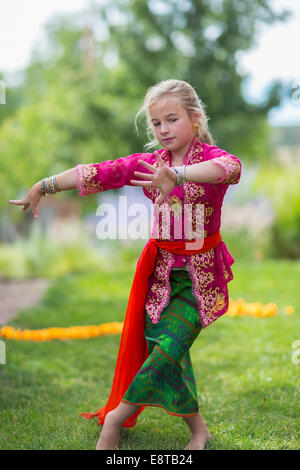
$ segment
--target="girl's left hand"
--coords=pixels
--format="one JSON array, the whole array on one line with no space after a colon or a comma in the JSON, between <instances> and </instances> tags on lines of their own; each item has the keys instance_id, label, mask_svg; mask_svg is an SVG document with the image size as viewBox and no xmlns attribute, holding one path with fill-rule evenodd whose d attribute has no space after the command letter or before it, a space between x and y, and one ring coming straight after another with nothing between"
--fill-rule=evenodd
<instances>
[{"instance_id":1,"label":"girl's left hand","mask_svg":"<svg viewBox=\"0 0 300 470\"><path fill-rule=\"evenodd\" d=\"M162 204L165 199L168 195L174 188L176 185L176 174L171 168L166 165L157 151L154 151L155 155L158 161L159 167L157 168L142 160L138 160L138 164L139 163L152 172L152 174L135 171L134 175L149 181L131 180L131 184L139 186L148 187L152 187L160 189L160 195L155 199L155 204Z\"/></svg>"}]
</instances>

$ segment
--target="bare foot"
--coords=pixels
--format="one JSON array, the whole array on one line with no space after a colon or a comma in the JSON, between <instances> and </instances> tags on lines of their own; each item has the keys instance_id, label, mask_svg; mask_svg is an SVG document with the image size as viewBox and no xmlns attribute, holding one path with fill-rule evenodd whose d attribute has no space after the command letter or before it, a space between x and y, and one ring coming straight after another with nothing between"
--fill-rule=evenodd
<instances>
[{"instance_id":1,"label":"bare foot","mask_svg":"<svg viewBox=\"0 0 300 470\"><path fill-rule=\"evenodd\" d=\"M199 434L193 434L191 438L189 443L186 449L189 450L204 450L205 447L207 442L212 438L211 433L207 430L205 430Z\"/></svg>"},{"instance_id":2,"label":"bare foot","mask_svg":"<svg viewBox=\"0 0 300 470\"><path fill-rule=\"evenodd\" d=\"M105 420L99 439L96 446L96 450L118 450L118 446L120 435L120 427L114 423L113 416L109 413L108 413Z\"/></svg>"}]
</instances>

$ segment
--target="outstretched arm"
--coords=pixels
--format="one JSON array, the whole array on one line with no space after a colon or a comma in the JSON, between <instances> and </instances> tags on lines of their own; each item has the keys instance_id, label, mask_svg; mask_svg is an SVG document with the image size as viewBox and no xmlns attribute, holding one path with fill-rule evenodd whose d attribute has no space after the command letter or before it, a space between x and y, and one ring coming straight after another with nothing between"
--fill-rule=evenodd
<instances>
[{"instance_id":1,"label":"outstretched arm","mask_svg":"<svg viewBox=\"0 0 300 470\"><path fill-rule=\"evenodd\" d=\"M226 154L223 150L218 149L218 155L212 153L209 160L184 167L184 177L185 181L191 181L197 183L212 183L235 184L239 181L241 174L241 163L239 159L233 155ZM144 180L131 180L132 185L157 188L160 190L160 195L155 199L155 204L162 204L168 195L175 188L177 178L174 170L165 164L158 152L154 152L158 162L158 169L144 161L138 161L141 165L148 169L152 173L143 173L135 170L134 175Z\"/></svg>"},{"instance_id":2,"label":"outstretched arm","mask_svg":"<svg viewBox=\"0 0 300 470\"><path fill-rule=\"evenodd\" d=\"M80 164L75 167L56 175L56 180L59 191L73 190L77 188L79 196L86 196L111 189L115 189L120 188L125 185L131 185L130 180L133 176L134 169L139 168L137 160L143 157L147 159L151 158L151 154L145 154L139 153L137 154L132 154L122 158L113 161L109 160L100 163L90 164ZM41 181L35 183L22 200L9 200L11 204L23 206L22 210L26 210L31 206L34 217L38 217L38 211L37 207L42 196L41 185ZM48 185L50 178L45 178Z\"/></svg>"},{"instance_id":3,"label":"outstretched arm","mask_svg":"<svg viewBox=\"0 0 300 470\"><path fill-rule=\"evenodd\" d=\"M38 205L42 196L41 185L41 180L40 182L35 183L22 200L8 200L11 204L23 206L22 210L25 211L30 207L32 207L32 211L35 218L39 217L38 216ZM56 180L58 188L61 191L72 190L76 189L76 167L75 167L56 175ZM50 178L45 179L49 186L50 180L49 182Z\"/></svg>"},{"instance_id":4,"label":"outstretched arm","mask_svg":"<svg viewBox=\"0 0 300 470\"><path fill-rule=\"evenodd\" d=\"M216 165L211 161L206 161L198 163L185 167L185 179L186 181L206 183L214 183L218 181L223 179L225 175L224 169L217 165Z\"/></svg>"},{"instance_id":5,"label":"outstretched arm","mask_svg":"<svg viewBox=\"0 0 300 470\"><path fill-rule=\"evenodd\" d=\"M76 166L76 183L79 195L84 197L92 194L114 189L118 189L126 185L131 185L130 181L132 178L136 169L139 169L138 160L142 158L151 160L151 154L136 153L113 160L107 160L100 163L80 164Z\"/></svg>"},{"instance_id":6,"label":"outstretched arm","mask_svg":"<svg viewBox=\"0 0 300 470\"><path fill-rule=\"evenodd\" d=\"M176 175L173 169L166 165L160 156L158 152L154 152L160 167L156 168L148 163L139 160L139 163L152 172L148 174L136 171L135 170L134 175L144 179L142 180L132 180L131 182L133 185L158 188L160 190L160 194L155 201L156 204L161 204L176 185ZM220 159L214 159L191 165L185 167L185 181L208 183L216 183L226 181L228 176L227 171ZM216 160L220 160L217 165Z\"/></svg>"}]
</instances>

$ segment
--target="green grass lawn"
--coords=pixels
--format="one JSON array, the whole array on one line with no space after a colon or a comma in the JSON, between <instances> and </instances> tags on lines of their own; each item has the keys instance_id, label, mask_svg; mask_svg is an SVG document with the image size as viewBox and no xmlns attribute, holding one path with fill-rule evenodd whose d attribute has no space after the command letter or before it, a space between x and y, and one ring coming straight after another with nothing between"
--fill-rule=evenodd
<instances>
[{"instance_id":1,"label":"green grass lawn","mask_svg":"<svg viewBox=\"0 0 300 470\"><path fill-rule=\"evenodd\" d=\"M261 263L237 262L232 266L235 278L229 285L230 298L242 297L248 302L276 303L280 310L278 316L267 318L237 317L224 316L202 331L191 349L191 353L197 384L200 410L213 437L206 449L300 449L300 365L292 362L292 342L300 339L300 263L284 261L268 261ZM94 449L101 429L96 419L86 420L78 414L83 411L95 411L106 403L110 391L120 336L109 336L90 339L43 342L6 341L6 365L0 365L1 387L0 414L1 418L0 449ZM113 271L95 272L85 275L73 275L57 279L44 298L34 309L23 310L10 326L35 329L56 326L86 325L123 320L136 261ZM135 428L121 430L120 449L182 450L189 440L189 431L183 419L172 416L162 409L148 406L140 416ZM294 305L294 315L282 315L284 305Z\"/></svg>"}]
</instances>

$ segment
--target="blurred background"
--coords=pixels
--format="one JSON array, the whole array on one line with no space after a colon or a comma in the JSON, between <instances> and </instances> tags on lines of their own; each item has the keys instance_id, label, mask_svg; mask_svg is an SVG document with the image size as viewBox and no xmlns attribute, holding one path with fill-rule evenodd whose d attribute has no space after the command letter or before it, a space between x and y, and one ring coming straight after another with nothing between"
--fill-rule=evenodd
<instances>
[{"instance_id":1,"label":"blurred background","mask_svg":"<svg viewBox=\"0 0 300 470\"><path fill-rule=\"evenodd\" d=\"M222 224L223 237L235 258L259 261L269 258L286 258L294 260L300 258L300 194L298 188L300 173L300 84L298 56L300 5L292 0L119 0L70 0L66 2L29 0L25 3L13 0L1 8L0 29L0 77L1 81L0 130L0 275L2 279L46 277L87 269L91 260L98 265L105 256L136 256L147 240L99 240L96 235L96 206L102 202L112 202L118 208L118 195L127 195L130 201L148 203L141 188L125 187L116 194L112 191L83 198L74 190L41 199L38 219L34 221L31 209L24 212L20 208L9 204L8 199L22 199L35 182L73 167L79 163L89 163L118 158L136 152L143 152L146 141L145 123L140 120L138 136L134 128L134 117L142 103L147 88L158 81L172 77L188 81L193 85L206 106L210 130L217 145L240 158L243 164L242 178L238 185L229 187L224 204Z\"/></svg>"}]
</instances>

